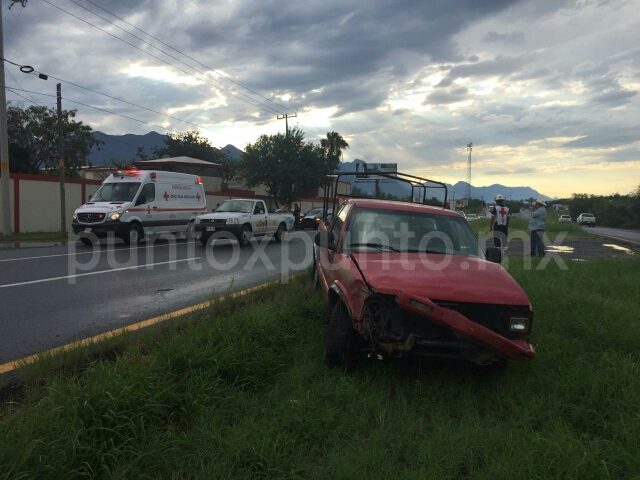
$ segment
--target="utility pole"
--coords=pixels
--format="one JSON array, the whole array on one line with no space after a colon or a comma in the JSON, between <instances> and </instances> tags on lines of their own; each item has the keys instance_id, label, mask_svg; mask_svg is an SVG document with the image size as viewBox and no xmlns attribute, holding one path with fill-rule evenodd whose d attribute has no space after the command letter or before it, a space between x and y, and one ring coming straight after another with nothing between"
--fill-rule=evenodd
<instances>
[{"instance_id":1,"label":"utility pole","mask_svg":"<svg viewBox=\"0 0 640 480\"><path fill-rule=\"evenodd\" d=\"M5 236L11 234L11 209L10 186L8 139L6 100L4 61L3 32L2 29L2 12L3 8L0 8L0 173L1 177L0 184L0 190L1 194L0 203L2 209L0 213L1 220L0 225L0 233Z\"/></svg>"},{"instance_id":2,"label":"utility pole","mask_svg":"<svg viewBox=\"0 0 640 480\"><path fill-rule=\"evenodd\" d=\"M65 182L64 151L63 123L62 112L61 83L57 83L57 105L58 123L59 145L59 164L60 186L61 218L61 236L64 241L67 237L66 216Z\"/></svg>"},{"instance_id":3,"label":"utility pole","mask_svg":"<svg viewBox=\"0 0 640 480\"><path fill-rule=\"evenodd\" d=\"M467 144L467 150L469 153L468 162L466 186L465 195L468 208L471 204L471 155L473 144L471 142Z\"/></svg>"},{"instance_id":4,"label":"utility pole","mask_svg":"<svg viewBox=\"0 0 640 480\"><path fill-rule=\"evenodd\" d=\"M286 125L286 134L287 138L289 135L288 122L288 118L295 118L297 117L297 113L296 113L292 115L289 114L279 115L277 117L278 120L285 119Z\"/></svg>"}]
</instances>

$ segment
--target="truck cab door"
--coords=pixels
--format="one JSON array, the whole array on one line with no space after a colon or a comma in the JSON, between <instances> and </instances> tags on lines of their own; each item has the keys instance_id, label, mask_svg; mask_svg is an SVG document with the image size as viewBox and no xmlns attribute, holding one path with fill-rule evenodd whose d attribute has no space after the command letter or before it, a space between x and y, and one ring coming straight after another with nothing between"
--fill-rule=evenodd
<instances>
[{"instance_id":1,"label":"truck cab door","mask_svg":"<svg viewBox=\"0 0 640 480\"><path fill-rule=\"evenodd\" d=\"M253 224L254 232L259 235L263 234L270 233L268 222L269 218L268 214L266 210L264 202L261 201L257 201L254 207L254 212L253 210L254 218Z\"/></svg>"}]
</instances>

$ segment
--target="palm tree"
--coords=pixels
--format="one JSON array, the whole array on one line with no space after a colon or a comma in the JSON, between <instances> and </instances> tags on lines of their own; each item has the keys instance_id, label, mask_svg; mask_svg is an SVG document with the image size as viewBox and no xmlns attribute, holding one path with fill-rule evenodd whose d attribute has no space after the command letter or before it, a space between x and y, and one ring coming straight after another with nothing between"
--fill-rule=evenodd
<instances>
[{"instance_id":1,"label":"palm tree","mask_svg":"<svg viewBox=\"0 0 640 480\"><path fill-rule=\"evenodd\" d=\"M325 150L328 160L334 160L336 164L340 161L343 149L349 148L349 145L338 132L332 131L334 132L327 132L327 138L321 139L321 147Z\"/></svg>"}]
</instances>

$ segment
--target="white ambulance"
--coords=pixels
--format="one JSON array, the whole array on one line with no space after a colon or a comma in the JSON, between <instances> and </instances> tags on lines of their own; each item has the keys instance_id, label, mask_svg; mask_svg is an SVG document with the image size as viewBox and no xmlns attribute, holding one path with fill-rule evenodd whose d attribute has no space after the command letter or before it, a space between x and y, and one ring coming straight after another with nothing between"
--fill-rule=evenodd
<instances>
[{"instance_id":1,"label":"white ambulance","mask_svg":"<svg viewBox=\"0 0 640 480\"><path fill-rule=\"evenodd\" d=\"M201 178L197 176L171 172L130 169L117 172L109 176L87 202L75 211L72 224L73 232L78 235L83 244L91 245L94 239L107 237L111 231L115 237L121 238L126 244L137 245L147 235L170 233L187 233L190 224L199 215L206 213L206 197Z\"/></svg>"}]
</instances>

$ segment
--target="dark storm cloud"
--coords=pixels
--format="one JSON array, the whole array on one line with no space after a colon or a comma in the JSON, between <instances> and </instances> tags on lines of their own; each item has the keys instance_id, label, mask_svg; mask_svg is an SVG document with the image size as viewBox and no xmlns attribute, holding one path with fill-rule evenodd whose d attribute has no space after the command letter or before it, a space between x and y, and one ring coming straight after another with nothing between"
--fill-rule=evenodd
<instances>
[{"instance_id":1,"label":"dark storm cloud","mask_svg":"<svg viewBox=\"0 0 640 480\"><path fill-rule=\"evenodd\" d=\"M532 58L530 56L514 57L497 56L492 60L483 61L471 64L464 64L458 65L452 68L447 75L437 86L440 87L449 87L456 79L469 78L484 78L498 76L505 76L518 71L524 66L531 62Z\"/></svg>"},{"instance_id":2,"label":"dark storm cloud","mask_svg":"<svg viewBox=\"0 0 640 480\"><path fill-rule=\"evenodd\" d=\"M515 32L501 34L494 31L489 31L483 39L483 42L488 43L502 43L507 45L511 44L515 45L519 45L524 42L525 36L523 32L519 31L513 31Z\"/></svg>"},{"instance_id":3,"label":"dark storm cloud","mask_svg":"<svg viewBox=\"0 0 640 480\"><path fill-rule=\"evenodd\" d=\"M445 105L454 103L462 101L466 99L468 94L468 90L467 87L462 86L460 87L451 89L447 91L443 90L438 90L428 95L423 104L424 105L430 104L431 105Z\"/></svg>"},{"instance_id":4,"label":"dark storm cloud","mask_svg":"<svg viewBox=\"0 0 640 480\"><path fill-rule=\"evenodd\" d=\"M629 102L633 97L637 95L637 91L626 90L620 89L622 90L615 90L593 97L592 101L598 104L605 104L609 106L617 106L622 105Z\"/></svg>"},{"instance_id":5,"label":"dark storm cloud","mask_svg":"<svg viewBox=\"0 0 640 480\"><path fill-rule=\"evenodd\" d=\"M623 146L638 141L637 129L627 128L610 128L604 126L596 130L591 131L583 137L563 144L563 147L582 149L597 149L617 147Z\"/></svg>"}]
</instances>

